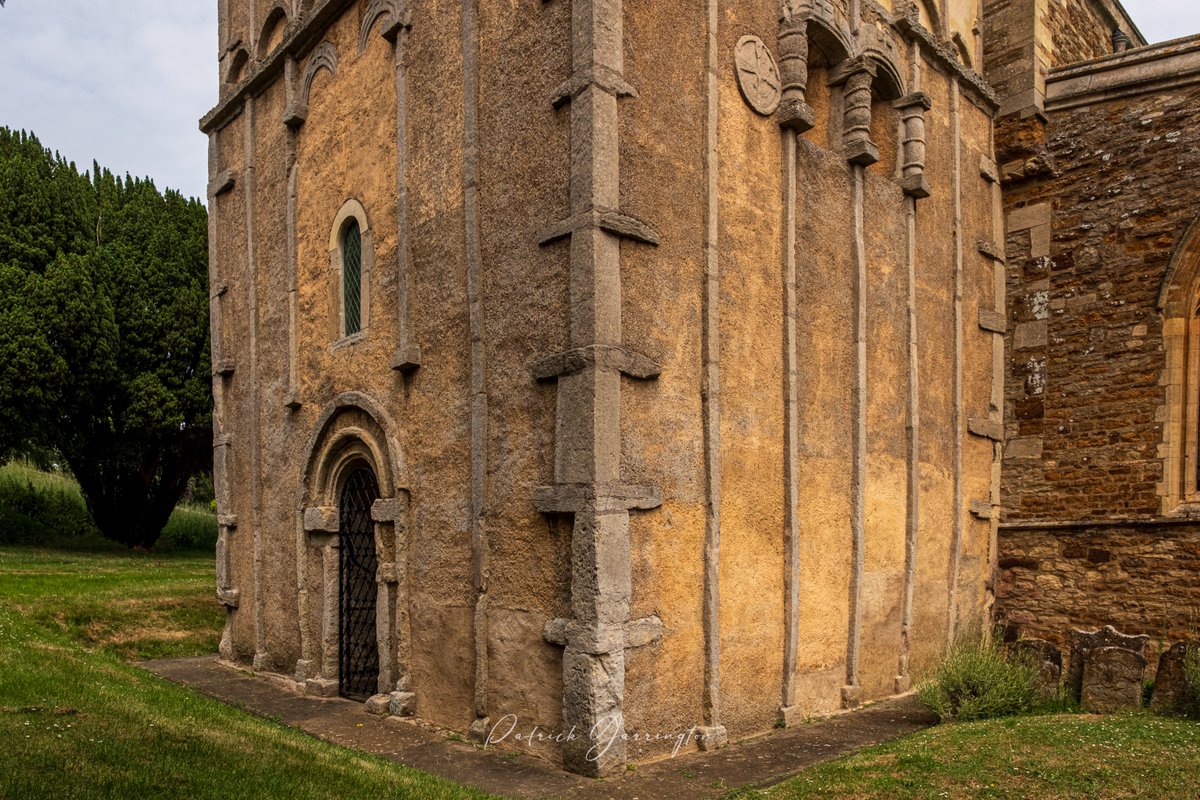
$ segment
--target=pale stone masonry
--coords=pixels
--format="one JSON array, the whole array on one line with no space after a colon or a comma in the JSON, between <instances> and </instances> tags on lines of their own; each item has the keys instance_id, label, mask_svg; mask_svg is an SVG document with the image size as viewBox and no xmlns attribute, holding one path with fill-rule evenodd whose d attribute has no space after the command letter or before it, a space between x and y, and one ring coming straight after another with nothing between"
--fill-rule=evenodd
<instances>
[{"instance_id":1,"label":"pale stone masonry","mask_svg":"<svg viewBox=\"0 0 1200 800\"><path fill-rule=\"evenodd\" d=\"M937 660L957 629L982 623L991 609L1004 407L1005 241L991 123L999 102L978 73L984 54L975 0L911 3L864 0L556 0L510 3L379 0L220 0L220 102L201 122L210 139L210 209L219 597L228 609L221 656L320 695L368 696L367 711L417 717L476 736L543 731L533 749L575 771L602 776L671 752L679 735L704 748L908 689Z\"/></svg>"}]
</instances>

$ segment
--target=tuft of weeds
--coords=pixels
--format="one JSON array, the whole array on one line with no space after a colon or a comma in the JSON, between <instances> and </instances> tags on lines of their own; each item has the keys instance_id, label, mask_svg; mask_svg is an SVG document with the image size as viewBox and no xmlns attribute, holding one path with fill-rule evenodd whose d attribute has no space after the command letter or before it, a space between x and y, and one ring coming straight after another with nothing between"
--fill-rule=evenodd
<instances>
[{"instance_id":1,"label":"tuft of weeds","mask_svg":"<svg viewBox=\"0 0 1200 800\"><path fill-rule=\"evenodd\" d=\"M988 637L978 630L959 635L931 678L918 688L918 699L944 721L966 721L993 718L1031 711L1037 703L1037 667L1007 652L996 637Z\"/></svg>"}]
</instances>

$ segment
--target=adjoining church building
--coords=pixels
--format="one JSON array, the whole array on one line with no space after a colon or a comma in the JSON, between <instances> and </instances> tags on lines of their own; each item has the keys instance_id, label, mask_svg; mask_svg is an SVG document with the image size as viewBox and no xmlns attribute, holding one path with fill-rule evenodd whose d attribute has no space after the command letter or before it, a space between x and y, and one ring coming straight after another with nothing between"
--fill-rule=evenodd
<instances>
[{"instance_id":1,"label":"adjoining church building","mask_svg":"<svg viewBox=\"0 0 1200 800\"><path fill-rule=\"evenodd\" d=\"M1147 46L1118 4L1104 0L1071 4L1093 14L1053 13L1023 19L1014 0L1006 18L994 17L985 25L988 72L1008 76L1010 92L993 80L1003 99L996 140L1005 200L1010 318L998 610L1013 633L1066 643L1071 627L1094 629L1107 623L1160 644L1196 636L1200 620L1200 270L1200 36ZM1038 58L1027 58L1014 44L1029 41Z\"/></svg>"},{"instance_id":2,"label":"adjoining church building","mask_svg":"<svg viewBox=\"0 0 1200 800\"><path fill-rule=\"evenodd\" d=\"M991 612L1004 426L1005 237L992 122L1001 102L981 77L986 26L978 0L624 0L435 3L422 0L220 0L221 101L201 121L209 137L218 596L229 610L220 655L314 694L362 699L371 712L414 716L482 738L501 720L562 735L537 747L569 769L599 776L670 752L681 732L704 748L900 691L937 660L956 629L982 623Z\"/></svg>"}]
</instances>

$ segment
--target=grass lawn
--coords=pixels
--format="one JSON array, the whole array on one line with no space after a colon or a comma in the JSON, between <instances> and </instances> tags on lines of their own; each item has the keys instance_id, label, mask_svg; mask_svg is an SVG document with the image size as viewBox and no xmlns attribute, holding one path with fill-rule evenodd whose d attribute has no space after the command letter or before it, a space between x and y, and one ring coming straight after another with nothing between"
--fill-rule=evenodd
<instances>
[{"instance_id":1,"label":"grass lawn","mask_svg":"<svg viewBox=\"0 0 1200 800\"><path fill-rule=\"evenodd\" d=\"M66 552L0 546L0 799L51 798L288 798L479 798L487 796L405 767L322 742L281 725L246 714L126 664L124 660L214 653L224 613L214 601L212 556Z\"/></svg>"},{"instance_id":2,"label":"grass lawn","mask_svg":"<svg viewBox=\"0 0 1200 800\"><path fill-rule=\"evenodd\" d=\"M1200 798L1200 722L1140 714L1103 715L1067 714L1013 717L996 720L944 725L822 765L769 790L734 792L731 797L788 800L807 798L1003 798L1011 800L1073 798L1150 798L1164 800Z\"/></svg>"},{"instance_id":3,"label":"grass lawn","mask_svg":"<svg viewBox=\"0 0 1200 800\"><path fill-rule=\"evenodd\" d=\"M0 546L0 800L35 798L287 798L481 798L485 795L390 762L322 742L284 726L252 716L129 666L126 660L203 654L215 651L223 614L214 599L211 556L43 550ZM1200 798L1200 722L1135 714L1107 716L1060 714L945 725L817 767L768 791L734 791L730 798L1066 798Z\"/></svg>"}]
</instances>

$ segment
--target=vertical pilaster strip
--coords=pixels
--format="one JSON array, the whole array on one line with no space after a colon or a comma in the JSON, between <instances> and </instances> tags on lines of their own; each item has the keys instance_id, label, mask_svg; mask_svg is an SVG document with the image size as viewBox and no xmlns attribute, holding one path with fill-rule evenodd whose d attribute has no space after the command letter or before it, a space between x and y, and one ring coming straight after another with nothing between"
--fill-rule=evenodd
<instances>
[{"instance_id":1,"label":"vertical pilaster strip","mask_svg":"<svg viewBox=\"0 0 1200 800\"><path fill-rule=\"evenodd\" d=\"M907 465L906 545L899 663L893 691L900 693L910 689L909 652L913 614L913 604L920 522L920 411L919 378L916 242L917 200L921 195L910 190L905 193L906 234L908 350ZM920 93L922 76L919 46L911 42L909 46L910 85L913 93ZM920 150L910 153L911 144L905 147L905 171L923 178L924 162L923 129ZM906 133L912 133L910 125L906 122Z\"/></svg>"},{"instance_id":2,"label":"vertical pilaster strip","mask_svg":"<svg viewBox=\"0 0 1200 800\"><path fill-rule=\"evenodd\" d=\"M989 606L994 605L999 556L998 531L1000 521L1002 468L1004 441L995 441L993 445L993 464L990 497L993 508L990 522L989 545ZM1003 421L1005 393L1004 382L1006 370L1005 359L1005 335L1001 332L992 332L993 357L992 361L991 412ZM994 282L994 309L1003 319L1007 318L1007 281L1005 261L993 260ZM998 181L989 181L992 199L993 242L1005 242L1005 229L1002 188ZM994 158L995 150L995 126L989 126L989 157ZM990 619L991 607L987 612Z\"/></svg>"},{"instance_id":3,"label":"vertical pilaster strip","mask_svg":"<svg viewBox=\"0 0 1200 800\"><path fill-rule=\"evenodd\" d=\"M479 156L478 133L479 99L479 57L478 0L467 0L462 4L464 135L463 191L470 357L471 459L470 498L470 522L473 577L475 595L474 622L475 673L474 680L474 710L476 719L471 728L472 735L478 738L484 737L489 727L487 711L488 653L488 580L489 574L486 507L488 399L486 388L483 299L482 295L479 202Z\"/></svg>"},{"instance_id":4,"label":"vertical pilaster strip","mask_svg":"<svg viewBox=\"0 0 1200 800\"><path fill-rule=\"evenodd\" d=\"M798 461L799 457L797 303L796 227L797 179L797 134L794 129L784 129L782 133L783 191L784 361L785 440L784 467L785 528L784 533L786 566L785 579L785 632L782 689L780 716L786 726L800 723L800 710L796 704L796 673L799 643L799 586L800 578Z\"/></svg>"},{"instance_id":5,"label":"vertical pilaster strip","mask_svg":"<svg viewBox=\"0 0 1200 800\"><path fill-rule=\"evenodd\" d=\"M958 579L960 568L963 532L964 494L962 473L963 465L963 440L966 433L963 426L964 383L963 372L963 238L961 168L962 154L960 104L960 90L957 78L951 78L950 93L951 133L954 150L952 169L954 264L954 378L952 419L953 441L953 465L954 485L952 537L947 579L948 586L947 622L945 646L948 651L956 634L958 611Z\"/></svg>"},{"instance_id":6,"label":"vertical pilaster strip","mask_svg":"<svg viewBox=\"0 0 1200 800\"><path fill-rule=\"evenodd\" d=\"M904 587L898 671L893 690L898 693L907 691L911 684L909 669L909 651L913 612L913 602L919 530L920 457L919 448L919 426L920 412L919 403L918 344L916 289L916 234L917 200L912 196L905 196L906 230L908 345L908 393L906 414L907 452L907 488Z\"/></svg>"},{"instance_id":7,"label":"vertical pilaster strip","mask_svg":"<svg viewBox=\"0 0 1200 800\"><path fill-rule=\"evenodd\" d=\"M297 155L299 132L298 125L290 124L285 111L285 124L287 128L286 153L286 224L288 271L288 313L287 390L285 396L285 406L293 411L300 408L298 377L299 346L297 201L298 175ZM303 509L298 507L295 540L295 561L297 600L297 623L301 652L296 667L294 677L299 684L315 677L311 655L314 639L310 628L307 571L309 560L309 543L303 520ZM299 65L296 57L288 56L284 65L285 108L292 109Z\"/></svg>"},{"instance_id":8,"label":"vertical pilaster strip","mask_svg":"<svg viewBox=\"0 0 1200 800\"><path fill-rule=\"evenodd\" d=\"M286 407L292 410L300 409L298 372L299 348L297 200L298 174L297 156L299 128L287 123L286 162L287 187L286 211L288 274L288 347ZM295 564L297 587L297 621L301 651L294 677L299 684L315 677L311 655L314 639L310 627L307 571L309 560L309 543L303 520L303 508L297 510L295 545ZM292 94L297 81L298 61L290 55L285 62L284 81L287 107L291 107Z\"/></svg>"},{"instance_id":9,"label":"vertical pilaster strip","mask_svg":"<svg viewBox=\"0 0 1200 800\"><path fill-rule=\"evenodd\" d=\"M214 377L213 383L214 417L213 421L214 437L221 437L225 431L225 412L224 379L218 372L219 365L226 357L222 335L222 298L225 293L219 266L217 196L217 187L213 183L220 171L219 139L220 131L209 133L208 150L208 167L210 178L208 193L208 267L210 298L210 353ZM224 513L228 513L228 509L220 509Z\"/></svg>"},{"instance_id":10,"label":"vertical pilaster strip","mask_svg":"<svg viewBox=\"0 0 1200 800\"><path fill-rule=\"evenodd\" d=\"M853 258L855 266L854 307L855 376L852 397L853 428L852 432L851 503L851 569L849 599L849 622L846 671L846 684L842 690L842 705L847 708L856 707L861 701L859 678L860 642L862 618L862 586L864 569L866 472L867 462L867 274L864 227L865 165L851 163L853 189Z\"/></svg>"},{"instance_id":11,"label":"vertical pilaster strip","mask_svg":"<svg viewBox=\"0 0 1200 800\"><path fill-rule=\"evenodd\" d=\"M782 203L784 299L785 429L784 500L786 505L784 522L785 568L785 631L780 718L786 727L802 722L802 711L796 703L796 673L799 644L799 591L800 577L799 486L798 357L797 324L798 312L796 246L797 205L797 136L813 127L815 114L806 101L809 49L806 18L793 14L789 3L782 3L778 35L782 97L777 117L782 133L783 194Z\"/></svg>"},{"instance_id":12,"label":"vertical pilaster strip","mask_svg":"<svg viewBox=\"0 0 1200 800\"><path fill-rule=\"evenodd\" d=\"M410 312L411 284L411 244L409 239L407 177L409 155L407 113L407 64L406 51L408 26L403 24L396 37L394 46L395 62L395 82L397 101L396 113L397 233L397 348L392 361L392 368L408 373L420 365L420 352L414 337ZM475 14L464 9L464 18L468 13Z\"/></svg>"},{"instance_id":13,"label":"vertical pilaster strip","mask_svg":"<svg viewBox=\"0 0 1200 800\"><path fill-rule=\"evenodd\" d=\"M705 641L705 656L702 736L698 740L705 750L726 740L726 730L721 724L719 695L720 653L719 594L721 489L720 392L719 369L720 357L719 167L718 144L719 101L718 48L719 0L707 0L706 121L705 138L706 217L705 224L705 280L703 296L703 389L702 394L705 454L705 475L707 502L704 552L703 621Z\"/></svg>"},{"instance_id":14,"label":"vertical pilaster strip","mask_svg":"<svg viewBox=\"0 0 1200 800\"><path fill-rule=\"evenodd\" d=\"M218 0L218 62L223 57L229 40L229 4L230 0Z\"/></svg>"},{"instance_id":15,"label":"vertical pilaster strip","mask_svg":"<svg viewBox=\"0 0 1200 800\"><path fill-rule=\"evenodd\" d=\"M288 274L288 339L287 388L284 405L293 410L300 408L298 380L298 279L297 194L298 172L297 160L298 126L287 125L286 166L287 186L286 211ZM289 56L285 68L285 86L293 87L298 66L295 58Z\"/></svg>"},{"instance_id":16,"label":"vertical pilaster strip","mask_svg":"<svg viewBox=\"0 0 1200 800\"><path fill-rule=\"evenodd\" d=\"M217 187L211 184L208 193L208 268L210 292L210 350L214 376L212 383L213 403L213 471L214 489L218 510L218 537L215 548L215 577L217 598L226 607L226 616L219 645L220 658L233 660L232 631L235 612L239 604L239 593L231 584L231 542L236 530L236 517L232 514L228 471L230 439L225 430L225 376L219 373L218 366L224 357L222 338L222 298L224 294L220 275L218 237ZM220 170L219 143L220 131L209 133L208 150L208 167L210 179L215 179Z\"/></svg>"},{"instance_id":17,"label":"vertical pilaster strip","mask_svg":"<svg viewBox=\"0 0 1200 800\"><path fill-rule=\"evenodd\" d=\"M573 71L575 79L589 82L571 102L571 215L591 214L594 208L619 207L619 141L617 96L595 84L596 74L604 68L623 76L623 12L621 0L572 0ZM559 484L582 483L597 488L619 482L621 376L616 371L593 369L559 379L559 417L556 441L556 479ZM563 654L564 728L587 732L564 746L564 763L574 771L601 776L621 770L626 760L626 745L619 739L600 759L592 752L606 732L623 731L625 656L623 641L601 653L568 640ZM628 621L631 590L628 513L597 498L585 502L575 514L572 536L571 609L580 626L602 630ZM621 344L620 241L612 235L592 225L573 234L570 244L571 339L573 348Z\"/></svg>"},{"instance_id":18,"label":"vertical pilaster strip","mask_svg":"<svg viewBox=\"0 0 1200 800\"><path fill-rule=\"evenodd\" d=\"M256 199L255 154L256 113L254 96L247 96L244 108L244 175L243 182L245 210L246 241L247 321L248 332L247 341L249 364L249 406L246 410L248 421L249 452L248 464L251 502L251 527L253 534L253 580L255 627L255 654L253 662L254 670L268 669L267 635L263 591L263 548L260 524L261 502L261 447L259 436L258 324L257 285L256 227L255 203Z\"/></svg>"}]
</instances>

